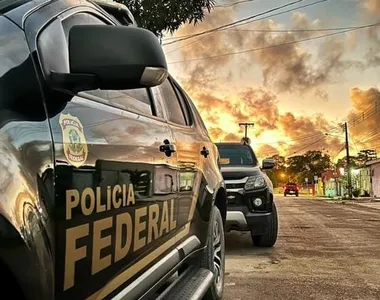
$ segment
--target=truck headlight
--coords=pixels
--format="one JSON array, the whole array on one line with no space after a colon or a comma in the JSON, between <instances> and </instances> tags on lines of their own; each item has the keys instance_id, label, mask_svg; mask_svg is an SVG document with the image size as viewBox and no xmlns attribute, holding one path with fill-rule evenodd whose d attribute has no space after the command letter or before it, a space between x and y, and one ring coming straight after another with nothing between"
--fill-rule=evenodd
<instances>
[{"instance_id":1,"label":"truck headlight","mask_svg":"<svg viewBox=\"0 0 380 300\"><path fill-rule=\"evenodd\" d=\"M266 183L264 177L260 176L252 176L250 177L249 177L246 183L244 188L245 190L249 190L261 188L266 186Z\"/></svg>"}]
</instances>

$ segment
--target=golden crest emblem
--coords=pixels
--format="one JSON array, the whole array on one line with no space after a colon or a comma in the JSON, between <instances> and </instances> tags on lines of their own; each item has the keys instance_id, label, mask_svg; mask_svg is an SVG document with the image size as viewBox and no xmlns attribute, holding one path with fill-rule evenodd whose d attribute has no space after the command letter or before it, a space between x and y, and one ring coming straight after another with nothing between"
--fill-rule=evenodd
<instances>
[{"instance_id":1,"label":"golden crest emblem","mask_svg":"<svg viewBox=\"0 0 380 300\"><path fill-rule=\"evenodd\" d=\"M87 158L88 154L88 149L83 127L79 119L69 114L61 114L59 121L62 131L64 151L66 157L69 163L74 166L78 168L84 164Z\"/></svg>"}]
</instances>

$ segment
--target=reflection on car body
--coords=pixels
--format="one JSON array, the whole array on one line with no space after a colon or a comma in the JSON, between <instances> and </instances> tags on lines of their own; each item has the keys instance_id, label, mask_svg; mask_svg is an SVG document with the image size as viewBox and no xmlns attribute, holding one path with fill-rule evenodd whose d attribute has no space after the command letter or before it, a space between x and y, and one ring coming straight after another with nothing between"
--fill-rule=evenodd
<instances>
[{"instance_id":1,"label":"reflection on car body","mask_svg":"<svg viewBox=\"0 0 380 300\"><path fill-rule=\"evenodd\" d=\"M0 17L0 75L0 170L2 200L0 210L0 229L3 234L0 246L0 268L6 279L5 286L18 299L107 299L115 298L148 299L179 269L183 271L182 278L162 294L171 300L183 284L188 286L181 298L196 296L216 300L221 298L223 289L214 281L224 269L224 261L212 256L205 256L213 247L215 227L222 233L226 214L226 195L224 182L217 164L218 150L211 140L199 114L188 96L174 79L167 74L165 58L156 37L151 33L133 26L122 26L95 3L79 0L39 1L20 1L1 12ZM115 57L120 61L131 61L142 68L129 68L128 62L119 73L112 61ZM127 50L145 49L139 57L128 57ZM113 58L104 52L108 46L116 50ZM195 285L188 279L194 276L203 280ZM222 239L218 255L224 257L224 244ZM171 152L161 151L163 145L169 145ZM205 147L210 154L206 157L201 152ZM112 72L105 72L103 67L107 64Z\"/></svg>"}]
</instances>

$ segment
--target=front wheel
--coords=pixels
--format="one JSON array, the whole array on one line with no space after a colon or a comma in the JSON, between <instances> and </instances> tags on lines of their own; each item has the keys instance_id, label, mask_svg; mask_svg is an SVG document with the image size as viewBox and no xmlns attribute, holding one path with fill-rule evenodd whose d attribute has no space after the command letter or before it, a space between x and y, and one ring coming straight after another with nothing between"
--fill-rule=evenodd
<instances>
[{"instance_id":1,"label":"front wheel","mask_svg":"<svg viewBox=\"0 0 380 300\"><path fill-rule=\"evenodd\" d=\"M222 299L223 295L224 282L225 268L225 247L224 228L222 218L219 210L217 207L213 207L212 209L210 221L209 223L207 248L205 250L201 263L201 267L211 270L214 274L214 281L205 295L203 299L208 300L218 300Z\"/></svg>"},{"instance_id":2,"label":"front wheel","mask_svg":"<svg viewBox=\"0 0 380 300\"><path fill-rule=\"evenodd\" d=\"M261 235L253 235L251 232L251 237L254 245L260 247L271 247L276 243L278 231L278 219L276 206L274 202L272 202L272 213L269 219L269 220L265 234Z\"/></svg>"}]
</instances>

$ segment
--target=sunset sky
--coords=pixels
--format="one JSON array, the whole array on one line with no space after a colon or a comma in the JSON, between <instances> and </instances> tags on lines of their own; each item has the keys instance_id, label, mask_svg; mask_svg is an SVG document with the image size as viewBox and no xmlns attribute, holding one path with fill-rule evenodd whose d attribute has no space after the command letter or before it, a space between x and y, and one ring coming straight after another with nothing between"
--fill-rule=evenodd
<instances>
[{"instance_id":1,"label":"sunset sky","mask_svg":"<svg viewBox=\"0 0 380 300\"><path fill-rule=\"evenodd\" d=\"M380 116L374 103L380 100L379 84L380 58L380 26L374 26L301 42L297 41L339 32L344 29L319 31L315 29L332 29L375 24L380 21L380 0L329 0L325 1L303 0L295 4L258 17L247 24L183 40L164 46L170 72L181 84L196 104L214 141L239 141L244 132L237 122L255 122L255 126L248 131L254 148L261 158L279 153L288 157L309 150L324 150L335 159L343 147L344 137L338 123L351 120L349 128L353 155L365 147L380 148L378 122ZM289 0L254 0L227 7L216 7L200 24L184 26L172 36L168 34L163 40L164 45L181 38L226 24L293 2ZM240 0L218 1L217 6L224 6ZM270 16L287 10L293 10L276 16ZM324 132L330 132L331 136L324 137ZM319 2L304 8L295 8ZM267 47L286 43L282 46ZM243 52L234 55L230 53Z\"/></svg>"}]
</instances>

